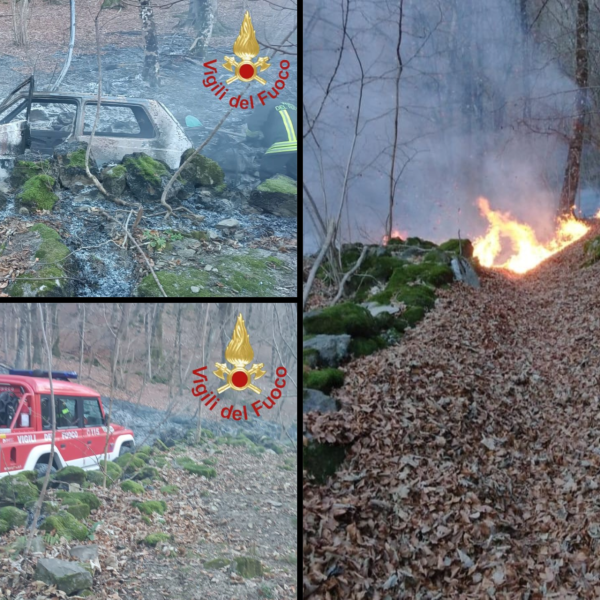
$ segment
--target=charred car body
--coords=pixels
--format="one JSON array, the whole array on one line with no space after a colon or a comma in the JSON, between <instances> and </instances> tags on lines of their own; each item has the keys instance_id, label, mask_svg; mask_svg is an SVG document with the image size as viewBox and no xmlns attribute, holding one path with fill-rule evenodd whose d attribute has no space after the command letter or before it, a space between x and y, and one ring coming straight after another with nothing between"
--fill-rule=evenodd
<instances>
[{"instance_id":1,"label":"charred car body","mask_svg":"<svg viewBox=\"0 0 600 600\"><path fill-rule=\"evenodd\" d=\"M66 141L88 142L96 115L98 98L94 95L35 92L34 87L34 78L30 77L13 90L0 105L0 160L13 158L24 153L26 149L43 155L52 154L55 147ZM142 152L175 168L179 168L182 152L193 146L174 116L161 102L155 100L102 96L100 104L100 116L93 143L94 156L99 165L111 162L118 162L127 154Z\"/></svg>"}]
</instances>

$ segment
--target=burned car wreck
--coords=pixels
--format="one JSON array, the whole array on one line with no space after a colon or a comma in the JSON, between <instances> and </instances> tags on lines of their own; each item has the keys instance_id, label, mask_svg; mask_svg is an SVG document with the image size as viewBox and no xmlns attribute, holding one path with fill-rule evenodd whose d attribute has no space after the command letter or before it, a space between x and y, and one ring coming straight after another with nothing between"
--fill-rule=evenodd
<instances>
[{"instance_id":1,"label":"burned car wreck","mask_svg":"<svg viewBox=\"0 0 600 600\"><path fill-rule=\"evenodd\" d=\"M96 115L98 97L91 95L35 92L33 75L16 87L0 105L0 160L13 158L24 153L27 149L40 155L51 155L55 147L66 141L88 142ZM163 161L172 168L179 167L181 155L192 144L175 118L163 104L156 100L106 96L101 98L100 115L93 144L94 155L99 165L119 161L127 154L142 152L155 159Z\"/></svg>"}]
</instances>

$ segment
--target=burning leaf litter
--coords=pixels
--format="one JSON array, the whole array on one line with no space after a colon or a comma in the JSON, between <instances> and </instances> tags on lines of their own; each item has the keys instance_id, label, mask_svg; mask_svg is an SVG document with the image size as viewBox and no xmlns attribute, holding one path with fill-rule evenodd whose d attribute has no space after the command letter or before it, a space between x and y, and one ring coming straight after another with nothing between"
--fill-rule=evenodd
<instances>
[{"instance_id":1,"label":"burning leaf litter","mask_svg":"<svg viewBox=\"0 0 600 600\"><path fill-rule=\"evenodd\" d=\"M457 285L440 291L436 308L397 345L345 365L345 385L333 394L343 403L340 412L304 415L305 431L318 441L346 445L346 459L324 486L304 479L304 593L312 599L407 598L600 598L600 564L597 559L598 513L597 472L600 467L597 424L600 407L600 325L599 308L600 264L584 268L591 245L579 242L570 246L518 280L493 271L483 274L481 291ZM587 239L600 235L600 225L591 223Z\"/></svg>"}]
</instances>

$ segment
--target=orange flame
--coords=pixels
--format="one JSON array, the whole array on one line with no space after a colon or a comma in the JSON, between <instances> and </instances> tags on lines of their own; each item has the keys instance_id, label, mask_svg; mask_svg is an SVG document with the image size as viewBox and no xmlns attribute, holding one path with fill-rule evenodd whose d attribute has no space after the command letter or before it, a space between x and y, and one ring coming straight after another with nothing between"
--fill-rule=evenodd
<instances>
[{"instance_id":1,"label":"orange flame","mask_svg":"<svg viewBox=\"0 0 600 600\"><path fill-rule=\"evenodd\" d=\"M391 239L406 239L408 236L408 232L404 231L397 230L393 230L392 232ZM384 246L389 242L390 238L389 236L385 235L384 234L382 242Z\"/></svg>"},{"instance_id":2,"label":"orange flame","mask_svg":"<svg viewBox=\"0 0 600 600\"><path fill-rule=\"evenodd\" d=\"M561 219L558 223L554 238L546 243L541 243L537 240L535 232L530 226L513 219L510 214L492 210L487 199L479 198L478 203L481 213L488 220L489 226L486 234L474 241L474 256L478 258L482 266L508 269L516 273L524 273L534 268L546 259L584 236L591 229L587 225L571 217ZM513 252L512 256L503 263L497 262L498 255L504 250L502 246L501 237L510 239Z\"/></svg>"}]
</instances>

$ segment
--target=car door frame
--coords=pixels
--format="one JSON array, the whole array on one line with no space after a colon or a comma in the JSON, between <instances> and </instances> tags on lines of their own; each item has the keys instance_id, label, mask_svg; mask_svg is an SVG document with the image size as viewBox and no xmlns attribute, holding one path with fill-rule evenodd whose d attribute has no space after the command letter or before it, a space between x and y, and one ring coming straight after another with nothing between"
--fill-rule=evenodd
<instances>
[{"instance_id":1,"label":"car door frame","mask_svg":"<svg viewBox=\"0 0 600 600\"><path fill-rule=\"evenodd\" d=\"M24 153L26 149L30 147L31 142L30 135L30 114L35 82L33 75L26 79L9 93L0 104L0 113L4 111L23 99L27 102L27 108L25 120L13 122L10 120L11 114L7 115L8 122L0 123L0 157L11 156L15 156ZM29 84L28 93L24 96L20 91Z\"/></svg>"}]
</instances>

